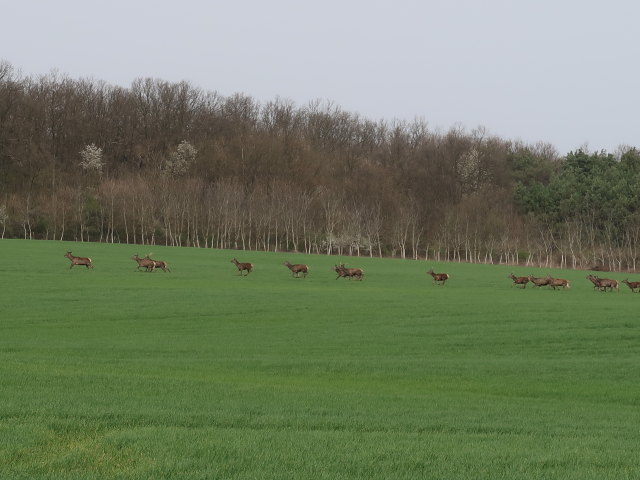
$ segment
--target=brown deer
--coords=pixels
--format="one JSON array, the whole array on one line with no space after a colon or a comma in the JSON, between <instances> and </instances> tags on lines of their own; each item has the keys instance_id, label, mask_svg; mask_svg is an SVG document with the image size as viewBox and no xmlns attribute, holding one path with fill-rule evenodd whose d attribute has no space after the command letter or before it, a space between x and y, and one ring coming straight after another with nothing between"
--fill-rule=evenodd
<instances>
[{"instance_id":1,"label":"brown deer","mask_svg":"<svg viewBox=\"0 0 640 480\"><path fill-rule=\"evenodd\" d=\"M549 275L546 277L550 280L548 285L554 290L558 287L569 289L570 287L569 281L565 279L558 278L554 278Z\"/></svg>"},{"instance_id":2,"label":"brown deer","mask_svg":"<svg viewBox=\"0 0 640 480\"><path fill-rule=\"evenodd\" d=\"M517 285L522 285L523 290L529 282L529 278L527 276L523 276L517 277L512 273L506 278L509 278L513 280L513 282L512 286Z\"/></svg>"},{"instance_id":3,"label":"brown deer","mask_svg":"<svg viewBox=\"0 0 640 480\"><path fill-rule=\"evenodd\" d=\"M70 269L77 265L85 266L88 269L93 267L91 258L74 256L71 251L69 251L63 256L67 258L71 261Z\"/></svg>"},{"instance_id":4,"label":"brown deer","mask_svg":"<svg viewBox=\"0 0 640 480\"><path fill-rule=\"evenodd\" d=\"M309 267L307 265L301 264L291 264L290 262L286 261L282 264L288 267L291 271L293 276L297 278L299 278L300 273L304 274L303 275L303 278L307 278L306 277L309 271Z\"/></svg>"},{"instance_id":5,"label":"brown deer","mask_svg":"<svg viewBox=\"0 0 640 480\"><path fill-rule=\"evenodd\" d=\"M164 271L164 272L168 272L170 273L171 271L167 263L164 261L155 260L150 258L150 254L149 254L145 256L145 259L150 261L153 262L154 266L152 270L150 271L155 271L156 268L158 268Z\"/></svg>"},{"instance_id":6,"label":"brown deer","mask_svg":"<svg viewBox=\"0 0 640 480\"><path fill-rule=\"evenodd\" d=\"M246 270L248 272L243 276L248 276L249 272L250 274L254 265L251 263L244 263L238 262L238 260L234 257L230 262L234 264L235 264L239 271L239 275L242 275L242 272Z\"/></svg>"},{"instance_id":7,"label":"brown deer","mask_svg":"<svg viewBox=\"0 0 640 480\"><path fill-rule=\"evenodd\" d=\"M146 257L144 258L140 258L138 254L136 254L130 258L138 263L137 269L139 272L140 268L145 268L145 271L148 272L153 271L155 268L155 262Z\"/></svg>"},{"instance_id":8,"label":"brown deer","mask_svg":"<svg viewBox=\"0 0 640 480\"><path fill-rule=\"evenodd\" d=\"M635 292L635 289L640 289L640 281L636 281L630 282L626 279L621 282L625 284L632 290L630 291Z\"/></svg>"},{"instance_id":9,"label":"brown deer","mask_svg":"<svg viewBox=\"0 0 640 480\"><path fill-rule=\"evenodd\" d=\"M535 287L540 287L544 286L549 285L549 283L550 277L534 277L533 275L529 275L528 278L531 283L533 283L534 288Z\"/></svg>"},{"instance_id":10,"label":"brown deer","mask_svg":"<svg viewBox=\"0 0 640 480\"><path fill-rule=\"evenodd\" d=\"M431 269L427 271L427 274L431 275L433 278L433 284L437 284L444 285L447 280L449 279L449 275L445 273L434 273L432 269Z\"/></svg>"},{"instance_id":11,"label":"brown deer","mask_svg":"<svg viewBox=\"0 0 640 480\"><path fill-rule=\"evenodd\" d=\"M619 292L619 288L617 280L613 279L604 278L600 278L596 276L596 279L601 290L606 292L608 287L612 292L614 289Z\"/></svg>"},{"instance_id":12,"label":"brown deer","mask_svg":"<svg viewBox=\"0 0 640 480\"><path fill-rule=\"evenodd\" d=\"M594 287L593 287L595 291L596 288L601 290L602 288L599 282L599 278L591 274L590 274L585 278L587 279L593 283Z\"/></svg>"},{"instance_id":13,"label":"brown deer","mask_svg":"<svg viewBox=\"0 0 640 480\"><path fill-rule=\"evenodd\" d=\"M334 265L331 269L336 272L337 275L336 280L340 278L345 278L347 277L347 273L346 272L342 266L342 263L340 266L336 265Z\"/></svg>"},{"instance_id":14,"label":"brown deer","mask_svg":"<svg viewBox=\"0 0 640 480\"><path fill-rule=\"evenodd\" d=\"M347 268L344 264L340 264L333 267L334 271L339 275L336 279L343 277L343 278L347 277L350 281L354 277L361 281L363 278L364 273L362 269L358 268Z\"/></svg>"}]
</instances>

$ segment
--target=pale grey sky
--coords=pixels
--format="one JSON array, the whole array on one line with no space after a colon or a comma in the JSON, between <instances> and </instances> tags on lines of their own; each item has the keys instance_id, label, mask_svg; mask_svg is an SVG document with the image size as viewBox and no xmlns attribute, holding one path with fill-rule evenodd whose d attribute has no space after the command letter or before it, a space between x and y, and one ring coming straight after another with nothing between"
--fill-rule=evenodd
<instances>
[{"instance_id":1,"label":"pale grey sky","mask_svg":"<svg viewBox=\"0 0 640 480\"><path fill-rule=\"evenodd\" d=\"M469 130L481 126L506 139L552 143L562 154L587 144L589 149L615 151L619 145L640 146L639 113L640 42L637 36L640 23L640 2L629 0L420 0L325 0L321 2L237 0L212 1L120 0L101 1L81 0L32 1L0 0L3 21L0 30L0 59L7 60L26 75L46 74L54 69L73 78L89 77L128 87L135 78L152 77L170 81L186 80L197 87L227 96L240 91L263 103L278 97L292 100L300 107L315 99L330 100L344 109L374 120L425 120L431 129L445 131L457 124Z\"/></svg>"}]
</instances>

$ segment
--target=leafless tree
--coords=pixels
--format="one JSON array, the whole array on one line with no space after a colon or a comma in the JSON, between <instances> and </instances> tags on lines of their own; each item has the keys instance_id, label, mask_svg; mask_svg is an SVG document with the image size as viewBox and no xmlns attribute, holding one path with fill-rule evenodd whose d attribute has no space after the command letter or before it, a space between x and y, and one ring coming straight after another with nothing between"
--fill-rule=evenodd
<instances>
[{"instance_id":1,"label":"leafless tree","mask_svg":"<svg viewBox=\"0 0 640 480\"><path fill-rule=\"evenodd\" d=\"M6 229L6 223L9 217L8 216L6 205L0 205L0 221L2 224L3 229L2 230L2 234L0 238L4 238Z\"/></svg>"}]
</instances>

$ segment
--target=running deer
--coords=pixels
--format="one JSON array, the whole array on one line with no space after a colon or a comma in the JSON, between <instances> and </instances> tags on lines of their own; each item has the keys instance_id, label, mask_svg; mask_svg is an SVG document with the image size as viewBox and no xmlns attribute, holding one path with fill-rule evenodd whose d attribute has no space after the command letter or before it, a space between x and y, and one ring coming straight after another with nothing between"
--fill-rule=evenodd
<instances>
[{"instance_id":1,"label":"running deer","mask_svg":"<svg viewBox=\"0 0 640 480\"><path fill-rule=\"evenodd\" d=\"M594 287L593 287L595 291L596 288L601 290L602 288L599 282L599 278L591 274L590 274L585 278L587 279L593 283Z\"/></svg>"},{"instance_id":2,"label":"running deer","mask_svg":"<svg viewBox=\"0 0 640 480\"><path fill-rule=\"evenodd\" d=\"M170 273L171 271L167 263L164 261L155 260L150 258L150 254L147 254L144 259L153 262L154 265L151 271L153 271L157 268Z\"/></svg>"},{"instance_id":3,"label":"running deer","mask_svg":"<svg viewBox=\"0 0 640 480\"><path fill-rule=\"evenodd\" d=\"M549 283L550 277L543 277L545 278L539 277L534 277L533 275L529 275L528 278L530 282L532 282L534 287L540 287L544 286L549 285Z\"/></svg>"},{"instance_id":4,"label":"running deer","mask_svg":"<svg viewBox=\"0 0 640 480\"><path fill-rule=\"evenodd\" d=\"M433 277L433 284L437 284L444 285L447 280L448 278L449 280L449 275L445 273L434 273L432 269L426 272Z\"/></svg>"},{"instance_id":5,"label":"running deer","mask_svg":"<svg viewBox=\"0 0 640 480\"><path fill-rule=\"evenodd\" d=\"M291 271L293 276L297 278L299 278L300 273L302 273L305 279L308 273L309 269L310 268L306 265L302 264L291 264L290 262L286 261L282 264L288 267Z\"/></svg>"},{"instance_id":6,"label":"running deer","mask_svg":"<svg viewBox=\"0 0 640 480\"><path fill-rule=\"evenodd\" d=\"M336 280L340 278L345 278L347 275L346 271L341 267L343 266L334 265L331 269L336 272L337 275Z\"/></svg>"},{"instance_id":7,"label":"running deer","mask_svg":"<svg viewBox=\"0 0 640 480\"><path fill-rule=\"evenodd\" d=\"M238 262L238 260L234 257L230 262L234 264L235 264L239 271L239 275L242 275L242 272L246 270L248 272L243 276L247 276L252 271L253 265L252 263L244 263Z\"/></svg>"},{"instance_id":8,"label":"running deer","mask_svg":"<svg viewBox=\"0 0 640 480\"><path fill-rule=\"evenodd\" d=\"M554 278L550 276L546 276L549 280L549 285L554 290L559 287L569 289L570 287L569 281L565 279L558 278Z\"/></svg>"},{"instance_id":9,"label":"running deer","mask_svg":"<svg viewBox=\"0 0 640 480\"><path fill-rule=\"evenodd\" d=\"M609 288L612 292L614 289L619 292L619 288L617 280L613 279L595 277L601 290L606 292L607 288Z\"/></svg>"},{"instance_id":10,"label":"running deer","mask_svg":"<svg viewBox=\"0 0 640 480\"><path fill-rule=\"evenodd\" d=\"M85 266L88 269L93 267L91 258L74 256L71 251L69 251L63 256L67 258L71 261L70 269L77 265Z\"/></svg>"},{"instance_id":11,"label":"running deer","mask_svg":"<svg viewBox=\"0 0 640 480\"><path fill-rule=\"evenodd\" d=\"M506 278L509 278L513 280L513 282L512 286L517 285L522 285L522 289L526 288L527 283L529 283L529 279L527 276L523 276L517 277L512 273Z\"/></svg>"},{"instance_id":12,"label":"running deer","mask_svg":"<svg viewBox=\"0 0 640 480\"><path fill-rule=\"evenodd\" d=\"M137 269L139 272L140 268L145 268L145 271L148 272L153 271L155 268L155 262L150 259L146 257L144 258L140 258L138 254L136 254L130 258L138 263Z\"/></svg>"},{"instance_id":13,"label":"running deer","mask_svg":"<svg viewBox=\"0 0 640 480\"><path fill-rule=\"evenodd\" d=\"M621 282L625 284L632 290L630 291L635 292L635 289L640 289L640 281L636 281L630 282L626 279Z\"/></svg>"},{"instance_id":14,"label":"running deer","mask_svg":"<svg viewBox=\"0 0 640 480\"><path fill-rule=\"evenodd\" d=\"M350 280L354 277L361 281L363 278L364 273L362 269L358 268L348 268L343 264L333 266L333 270L339 275L336 279L343 277L348 277Z\"/></svg>"}]
</instances>

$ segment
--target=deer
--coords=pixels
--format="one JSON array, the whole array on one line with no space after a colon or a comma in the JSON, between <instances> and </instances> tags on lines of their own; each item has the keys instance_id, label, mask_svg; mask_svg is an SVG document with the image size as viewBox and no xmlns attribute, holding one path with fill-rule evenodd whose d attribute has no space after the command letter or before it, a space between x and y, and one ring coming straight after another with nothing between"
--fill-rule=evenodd
<instances>
[{"instance_id":1,"label":"deer","mask_svg":"<svg viewBox=\"0 0 640 480\"><path fill-rule=\"evenodd\" d=\"M607 288L609 288L611 292L614 289L619 292L619 288L617 280L613 279L604 278L600 278L596 276L597 277L595 277L601 290L606 292Z\"/></svg>"},{"instance_id":2,"label":"deer","mask_svg":"<svg viewBox=\"0 0 640 480\"><path fill-rule=\"evenodd\" d=\"M449 279L449 275L445 273L434 273L432 268L426 272L426 273L432 276L433 278L433 282L431 283L435 284L444 285L447 280Z\"/></svg>"},{"instance_id":3,"label":"deer","mask_svg":"<svg viewBox=\"0 0 640 480\"><path fill-rule=\"evenodd\" d=\"M597 287L597 289L602 289L601 285L600 285L598 277L595 276L591 274L590 274L585 278L592 282L594 286L594 291Z\"/></svg>"},{"instance_id":4,"label":"deer","mask_svg":"<svg viewBox=\"0 0 640 480\"><path fill-rule=\"evenodd\" d=\"M549 281L548 285L554 290L558 287L562 287L564 289L569 289L570 287L569 281L565 279L558 278L554 278L549 275L548 274L547 279L549 279Z\"/></svg>"},{"instance_id":5,"label":"deer","mask_svg":"<svg viewBox=\"0 0 640 480\"><path fill-rule=\"evenodd\" d=\"M342 263L340 266L336 265L334 265L331 269L336 272L337 275L336 280L340 278L344 278L347 277L347 273L346 272L343 268Z\"/></svg>"},{"instance_id":6,"label":"deer","mask_svg":"<svg viewBox=\"0 0 640 480\"><path fill-rule=\"evenodd\" d=\"M304 274L303 275L303 278L307 278L306 277L309 271L309 267L307 265L303 264L291 264L290 262L286 261L282 264L288 267L291 271L293 276L297 278L299 278L300 273Z\"/></svg>"},{"instance_id":7,"label":"deer","mask_svg":"<svg viewBox=\"0 0 640 480\"><path fill-rule=\"evenodd\" d=\"M640 289L640 281L635 281L629 282L628 279L626 279L621 282L625 284L631 289L631 291L635 293L635 289Z\"/></svg>"},{"instance_id":8,"label":"deer","mask_svg":"<svg viewBox=\"0 0 640 480\"><path fill-rule=\"evenodd\" d=\"M169 272L170 273L171 271L167 263L164 261L155 260L150 258L150 254L147 254L144 259L153 262L154 266L152 270L150 271L154 271L157 267L165 272Z\"/></svg>"},{"instance_id":9,"label":"deer","mask_svg":"<svg viewBox=\"0 0 640 480\"><path fill-rule=\"evenodd\" d=\"M74 256L71 251L69 251L63 256L67 258L71 261L70 269L77 265L85 266L88 269L93 267L91 258Z\"/></svg>"},{"instance_id":10,"label":"deer","mask_svg":"<svg viewBox=\"0 0 640 480\"><path fill-rule=\"evenodd\" d=\"M542 278L544 277L534 277L533 275L529 275L528 278L530 282L532 282L534 287L540 287L544 286L549 285L550 281L549 283L550 278L549 276Z\"/></svg>"},{"instance_id":11,"label":"deer","mask_svg":"<svg viewBox=\"0 0 640 480\"><path fill-rule=\"evenodd\" d=\"M234 257L230 262L234 264L235 264L239 271L239 275L242 275L242 272L246 270L248 272L243 276L248 276L249 272L250 274L254 265L251 263L246 263L238 262L238 260Z\"/></svg>"},{"instance_id":12,"label":"deer","mask_svg":"<svg viewBox=\"0 0 640 480\"><path fill-rule=\"evenodd\" d=\"M148 272L153 271L155 268L155 262L150 259L146 257L144 258L140 258L138 254L136 254L130 258L138 263L137 269L139 272L140 268L145 268L145 271Z\"/></svg>"},{"instance_id":13,"label":"deer","mask_svg":"<svg viewBox=\"0 0 640 480\"><path fill-rule=\"evenodd\" d=\"M529 278L527 276L523 276L517 277L512 273L506 277L509 278L513 280L513 282L512 286L517 285L522 285L523 290L529 282Z\"/></svg>"},{"instance_id":14,"label":"deer","mask_svg":"<svg viewBox=\"0 0 640 480\"><path fill-rule=\"evenodd\" d=\"M364 273L362 269L358 268L347 268L344 264L340 264L333 267L334 271L339 275L336 279L343 277L348 277L350 280L354 277L361 281L362 281Z\"/></svg>"}]
</instances>

